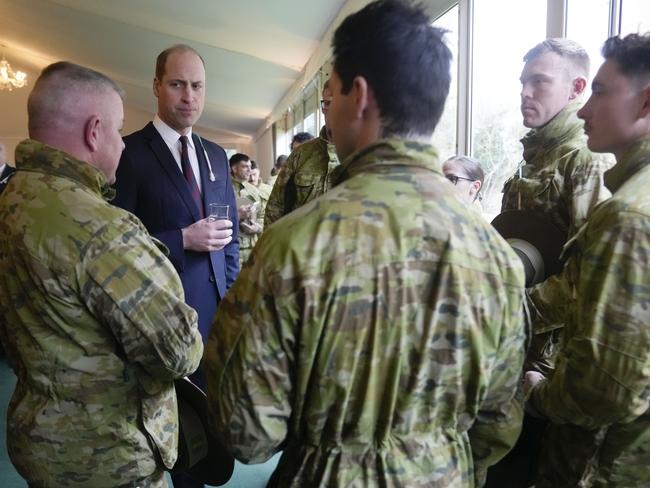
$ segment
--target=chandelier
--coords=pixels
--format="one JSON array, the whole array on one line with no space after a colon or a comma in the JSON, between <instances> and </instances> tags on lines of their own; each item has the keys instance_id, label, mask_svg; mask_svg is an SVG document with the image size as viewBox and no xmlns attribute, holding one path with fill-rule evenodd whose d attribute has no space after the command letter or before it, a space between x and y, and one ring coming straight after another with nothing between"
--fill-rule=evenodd
<instances>
[{"instance_id":1,"label":"chandelier","mask_svg":"<svg viewBox=\"0 0 650 488\"><path fill-rule=\"evenodd\" d=\"M5 58L4 53L0 62L0 90L7 90L11 91L15 88L20 88L26 85L26 74L20 71L14 72L11 66Z\"/></svg>"}]
</instances>

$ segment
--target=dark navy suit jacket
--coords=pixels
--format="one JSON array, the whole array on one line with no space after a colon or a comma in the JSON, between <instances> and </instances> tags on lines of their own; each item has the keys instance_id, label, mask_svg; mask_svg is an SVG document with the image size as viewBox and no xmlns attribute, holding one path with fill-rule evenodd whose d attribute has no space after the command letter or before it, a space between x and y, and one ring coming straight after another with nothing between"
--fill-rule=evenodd
<instances>
[{"instance_id":1,"label":"dark navy suit jacket","mask_svg":"<svg viewBox=\"0 0 650 488\"><path fill-rule=\"evenodd\" d=\"M233 240L222 251L208 252L184 251L181 230L201 219L200 214L181 171L168 147L151 122L142 129L125 137L125 148L118 167L115 187L117 194L112 203L133 213L141 220L152 236L163 242L170 250L169 258L180 275L184 290L186 303L195 309L199 316L199 328L205 343L219 302L239 273L239 262L237 208L230 177L229 166L225 152L220 146L204 139L202 141L209 158L215 181L210 181L208 167L198 135L192 135L200 169L202 186L201 190L205 216L209 203L230 204L230 218L233 222Z\"/></svg>"}]
</instances>

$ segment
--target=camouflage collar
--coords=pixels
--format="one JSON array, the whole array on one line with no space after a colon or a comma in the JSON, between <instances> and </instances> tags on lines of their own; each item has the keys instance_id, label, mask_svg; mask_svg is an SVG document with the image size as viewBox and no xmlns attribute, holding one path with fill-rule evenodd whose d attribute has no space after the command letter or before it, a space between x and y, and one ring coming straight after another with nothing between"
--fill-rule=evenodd
<instances>
[{"instance_id":1,"label":"camouflage collar","mask_svg":"<svg viewBox=\"0 0 650 488\"><path fill-rule=\"evenodd\" d=\"M530 130L521 140L524 148L523 155L526 164L534 164L538 161L545 161L545 158L538 158L537 155L549 152L552 149L573 140L582 141L583 121L577 117L577 112L581 106L580 101L574 101L569 104L545 125L540 128Z\"/></svg>"},{"instance_id":2,"label":"camouflage collar","mask_svg":"<svg viewBox=\"0 0 650 488\"><path fill-rule=\"evenodd\" d=\"M605 186L613 193L617 191L623 184L639 171L650 164L650 135L631 145L625 152L619 161L617 161L616 165L607 171L604 176Z\"/></svg>"},{"instance_id":3,"label":"camouflage collar","mask_svg":"<svg viewBox=\"0 0 650 488\"><path fill-rule=\"evenodd\" d=\"M104 199L109 200L115 196L115 190L111 188L102 172L86 163L75 158L65 152L32 139L26 139L19 144L16 149L16 167L18 171L38 172L71 179L85 186L101 195Z\"/></svg>"},{"instance_id":4,"label":"camouflage collar","mask_svg":"<svg viewBox=\"0 0 650 488\"><path fill-rule=\"evenodd\" d=\"M359 173L366 171L369 167L386 166L418 166L432 171L442 175L442 167L438 159L437 151L432 145L416 141L396 138L381 140L350 155L342 165L336 183L343 181Z\"/></svg>"}]
</instances>

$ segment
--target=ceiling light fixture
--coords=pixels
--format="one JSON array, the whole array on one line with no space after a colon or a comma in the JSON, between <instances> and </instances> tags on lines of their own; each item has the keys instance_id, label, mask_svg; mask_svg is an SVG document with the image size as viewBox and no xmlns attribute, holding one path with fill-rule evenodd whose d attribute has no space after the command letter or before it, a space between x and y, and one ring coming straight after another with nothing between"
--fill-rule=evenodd
<instances>
[{"instance_id":1,"label":"ceiling light fixture","mask_svg":"<svg viewBox=\"0 0 650 488\"><path fill-rule=\"evenodd\" d=\"M0 63L0 90L7 90L11 91L15 88L19 88L23 87L27 84L26 75L25 73L20 71L14 72L14 71L9 63L5 58L4 51Z\"/></svg>"}]
</instances>

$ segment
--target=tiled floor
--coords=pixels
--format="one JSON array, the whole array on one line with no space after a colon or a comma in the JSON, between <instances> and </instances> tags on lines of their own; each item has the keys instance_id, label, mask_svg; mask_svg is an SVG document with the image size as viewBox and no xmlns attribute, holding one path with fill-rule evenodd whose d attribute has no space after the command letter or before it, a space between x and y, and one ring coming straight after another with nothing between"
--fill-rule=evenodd
<instances>
[{"instance_id":1,"label":"tiled floor","mask_svg":"<svg viewBox=\"0 0 650 488\"><path fill-rule=\"evenodd\" d=\"M25 488L26 483L15 471L8 457L6 447L6 409L15 384L15 376L4 359L0 359L0 488ZM261 488L265 486L279 459L279 454L264 464L248 466L236 462L233 478L223 488Z\"/></svg>"}]
</instances>

